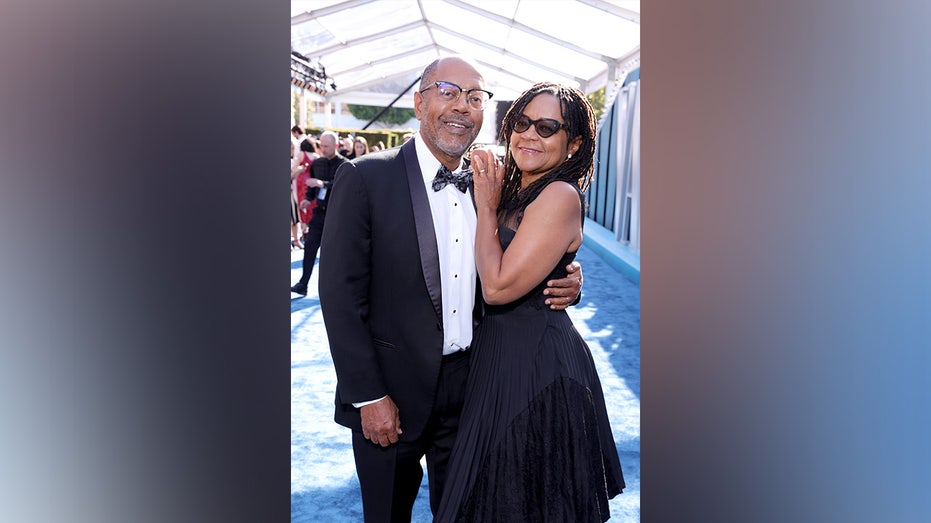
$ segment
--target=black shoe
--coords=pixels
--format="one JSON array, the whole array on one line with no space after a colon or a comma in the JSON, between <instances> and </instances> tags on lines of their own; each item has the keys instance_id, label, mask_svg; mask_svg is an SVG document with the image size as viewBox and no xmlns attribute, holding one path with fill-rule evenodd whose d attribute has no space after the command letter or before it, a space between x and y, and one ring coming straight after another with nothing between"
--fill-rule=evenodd
<instances>
[{"instance_id":1,"label":"black shoe","mask_svg":"<svg viewBox=\"0 0 931 523\"><path fill-rule=\"evenodd\" d=\"M290 288L291 292L306 296L307 292L307 284L297 283Z\"/></svg>"}]
</instances>

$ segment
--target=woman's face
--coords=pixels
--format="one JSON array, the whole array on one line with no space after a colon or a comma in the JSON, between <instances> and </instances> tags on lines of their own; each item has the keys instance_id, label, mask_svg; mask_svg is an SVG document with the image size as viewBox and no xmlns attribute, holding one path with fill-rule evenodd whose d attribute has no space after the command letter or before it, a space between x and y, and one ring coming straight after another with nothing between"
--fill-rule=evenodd
<instances>
[{"instance_id":1,"label":"woman's face","mask_svg":"<svg viewBox=\"0 0 931 523\"><path fill-rule=\"evenodd\" d=\"M365 144L360 141L356 141L355 143L354 141L354 151L356 156L364 155L365 153Z\"/></svg>"},{"instance_id":2,"label":"woman's face","mask_svg":"<svg viewBox=\"0 0 931 523\"><path fill-rule=\"evenodd\" d=\"M534 97L525 108L522 115L532 121L539 121L520 133L512 128L510 134L510 153L525 179L525 184L553 170L567 159L568 154L576 152L579 146L578 138L570 145L561 112L560 102L553 94L541 93ZM548 124L540 119L553 120L559 124L559 129L553 134L547 137L542 137L537 128Z\"/></svg>"}]
</instances>

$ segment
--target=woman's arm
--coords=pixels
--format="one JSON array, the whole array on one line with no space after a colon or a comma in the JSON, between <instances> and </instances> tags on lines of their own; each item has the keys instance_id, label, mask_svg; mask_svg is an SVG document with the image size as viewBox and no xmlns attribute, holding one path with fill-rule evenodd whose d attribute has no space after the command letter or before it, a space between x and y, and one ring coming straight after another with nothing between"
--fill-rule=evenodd
<instances>
[{"instance_id":1,"label":"woman's arm","mask_svg":"<svg viewBox=\"0 0 931 523\"><path fill-rule=\"evenodd\" d=\"M486 156L479 156L473 163L477 218L475 248L476 265L481 280L484 299L490 304L501 304L510 302L524 295L541 282L551 271L567 251L577 249L581 242L581 203L576 188L566 182L555 182L546 187L525 211L520 227L506 252L502 251L497 235L497 223L496 208L500 193L501 168Z\"/></svg>"},{"instance_id":2,"label":"woman's arm","mask_svg":"<svg viewBox=\"0 0 931 523\"><path fill-rule=\"evenodd\" d=\"M291 168L291 179L292 181L303 172L305 168L306 154L304 151L299 151L295 156L292 163Z\"/></svg>"}]
</instances>

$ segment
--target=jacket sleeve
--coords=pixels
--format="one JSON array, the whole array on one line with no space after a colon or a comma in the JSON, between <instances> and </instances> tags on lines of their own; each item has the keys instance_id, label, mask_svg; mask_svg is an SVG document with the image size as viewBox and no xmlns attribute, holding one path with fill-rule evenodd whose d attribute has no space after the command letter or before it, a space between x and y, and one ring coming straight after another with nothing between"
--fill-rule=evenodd
<instances>
[{"instance_id":1,"label":"jacket sleeve","mask_svg":"<svg viewBox=\"0 0 931 523\"><path fill-rule=\"evenodd\" d=\"M364 181L352 163L346 162L339 167L332 190L322 239L319 271L319 296L331 352L338 380L337 389L339 401L345 404L374 400L386 395L387 391L372 339L369 323L369 290L371 278L371 210L370 199Z\"/></svg>"}]
</instances>

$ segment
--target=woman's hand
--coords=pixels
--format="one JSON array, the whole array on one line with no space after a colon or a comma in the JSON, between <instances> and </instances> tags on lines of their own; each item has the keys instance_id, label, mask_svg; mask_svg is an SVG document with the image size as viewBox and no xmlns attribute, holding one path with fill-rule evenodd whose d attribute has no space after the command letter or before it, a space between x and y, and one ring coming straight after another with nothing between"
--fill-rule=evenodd
<instances>
[{"instance_id":1,"label":"woman's hand","mask_svg":"<svg viewBox=\"0 0 931 523\"><path fill-rule=\"evenodd\" d=\"M477 148L471 152L471 167L473 171L473 178L476 206L496 211L499 203L503 178L503 167L497 157L491 149Z\"/></svg>"}]
</instances>

